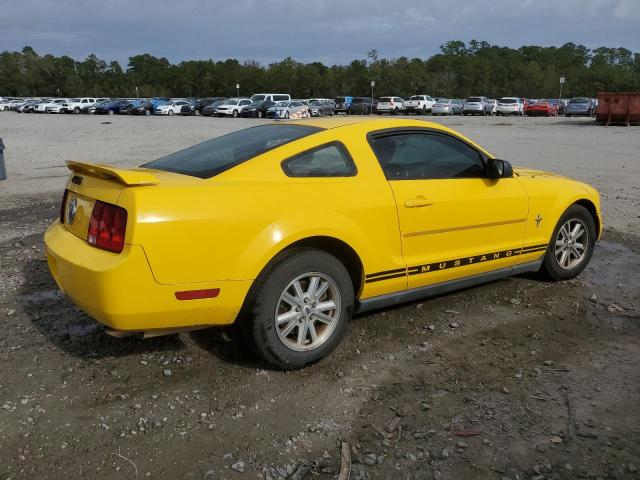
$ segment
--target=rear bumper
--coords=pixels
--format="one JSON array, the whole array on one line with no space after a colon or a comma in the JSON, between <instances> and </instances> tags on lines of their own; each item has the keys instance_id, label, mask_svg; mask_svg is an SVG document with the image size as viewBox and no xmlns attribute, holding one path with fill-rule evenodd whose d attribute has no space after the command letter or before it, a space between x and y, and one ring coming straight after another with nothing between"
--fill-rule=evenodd
<instances>
[{"instance_id":1,"label":"rear bumper","mask_svg":"<svg viewBox=\"0 0 640 480\"><path fill-rule=\"evenodd\" d=\"M47 261L52 275L63 292L80 308L100 323L115 330L128 331L150 331L159 329L180 328L216 325L227 325L234 322L251 284L251 280L206 282L187 284L167 285L158 283L154 278L143 248L138 245L126 245L121 255L98 249L72 234L57 220L45 233L45 246ZM219 295L214 298L181 301L176 299L175 292L202 289L220 289Z\"/></svg>"}]
</instances>

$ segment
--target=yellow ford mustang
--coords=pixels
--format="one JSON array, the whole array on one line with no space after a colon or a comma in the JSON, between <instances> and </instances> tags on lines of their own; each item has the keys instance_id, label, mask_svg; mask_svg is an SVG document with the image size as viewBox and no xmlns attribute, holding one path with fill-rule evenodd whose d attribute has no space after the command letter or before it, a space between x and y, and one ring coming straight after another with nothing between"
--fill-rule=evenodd
<instances>
[{"instance_id":1,"label":"yellow ford mustang","mask_svg":"<svg viewBox=\"0 0 640 480\"><path fill-rule=\"evenodd\" d=\"M218 137L130 170L69 161L71 171L59 219L44 234L49 267L60 288L81 308L115 333L138 332L151 335L239 322L264 360L284 368L299 368L328 354L344 336L350 315L521 273L541 270L555 280L572 278L586 267L602 229L598 192L588 185L548 173L511 167L457 132L438 124L414 120L355 120L351 117L266 124Z\"/></svg>"}]
</instances>

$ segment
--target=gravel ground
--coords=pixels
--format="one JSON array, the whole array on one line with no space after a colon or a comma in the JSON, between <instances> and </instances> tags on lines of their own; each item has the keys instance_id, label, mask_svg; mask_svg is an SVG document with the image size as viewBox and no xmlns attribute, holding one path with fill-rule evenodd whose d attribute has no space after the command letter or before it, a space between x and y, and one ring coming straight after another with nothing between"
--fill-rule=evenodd
<instances>
[{"instance_id":1,"label":"gravel ground","mask_svg":"<svg viewBox=\"0 0 640 480\"><path fill-rule=\"evenodd\" d=\"M63 161L73 158L131 166L215 135L256 123L252 120L24 115L0 113L0 135L5 140L10 181L0 182L0 319L0 480L80 478L101 479L167 478L208 479L336 479L340 470L342 447L352 460L351 479L505 479L640 478L640 174L637 159L640 137L634 128L594 126L590 119L448 118L434 120L453 126L512 163L553 170L591 182L602 192L607 230L584 274L572 281L548 284L533 277L517 277L421 302L360 316L352 321L348 336L331 357L305 370L285 373L271 370L244 351L233 330L216 329L147 340L113 338L59 294L43 259L42 233L59 211L59 199L66 177Z\"/></svg>"}]
</instances>

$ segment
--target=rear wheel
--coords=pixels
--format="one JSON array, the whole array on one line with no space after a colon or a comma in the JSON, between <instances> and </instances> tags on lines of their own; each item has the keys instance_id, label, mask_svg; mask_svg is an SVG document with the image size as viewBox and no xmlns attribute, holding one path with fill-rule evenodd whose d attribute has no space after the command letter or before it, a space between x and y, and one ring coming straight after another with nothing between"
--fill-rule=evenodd
<instances>
[{"instance_id":1,"label":"rear wheel","mask_svg":"<svg viewBox=\"0 0 640 480\"><path fill-rule=\"evenodd\" d=\"M262 111L258 110L256 114L257 118L262 118L263 116L263 115Z\"/></svg>"},{"instance_id":2,"label":"rear wheel","mask_svg":"<svg viewBox=\"0 0 640 480\"><path fill-rule=\"evenodd\" d=\"M107 111L108 116L109 115L114 115L114 111L110 109Z\"/></svg>"},{"instance_id":3,"label":"rear wheel","mask_svg":"<svg viewBox=\"0 0 640 480\"><path fill-rule=\"evenodd\" d=\"M238 112L237 110L233 110L232 116L234 117L232 118L237 118L238 116Z\"/></svg>"},{"instance_id":4,"label":"rear wheel","mask_svg":"<svg viewBox=\"0 0 640 480\"><path fill-rule=\"evenodd\" d=\"M151 111L149 109L145 109L145 115L147 116L151 115Z\"/></svg>"},{"instance_id":5,"label":"rear wheel","mask_svg":"<svg viewBox=\"0 0 640 480\"><path fill-rule=\"evenodd\" d=\"M73 111L74 114L78 114L80 113L80 109L77 107L75 107Z\"/></svg>"},{"instance_id":6,"label":"rear wheel","mask_svg":"<svg viewBox=\"0 0 640 480\"><path fill-rule=\"evenodd\" d=\"M288 369L301 368L328 355L339 343L346 332L348 322L352 313L354 302L353 284L347 270L337 258L323 251L311 249L298 249L289 253L259 278L244 327L254 348L265 361L279 368Z\"/></svg>"},{"instance_id":7,"label":"rear wheel","mask_svg":"<svg viewBox=\"0 0 640 480\"><path fill-rule=\"evenodd\" d=\"M564 280L572 278L581 273L588 263L592 255L596 239L596 227L593 217L587 209L580 205L574 204L566 210L558 222L552 236L543 261L542 270L548 277L554 280Z\"/></svg>"}]
</instances>

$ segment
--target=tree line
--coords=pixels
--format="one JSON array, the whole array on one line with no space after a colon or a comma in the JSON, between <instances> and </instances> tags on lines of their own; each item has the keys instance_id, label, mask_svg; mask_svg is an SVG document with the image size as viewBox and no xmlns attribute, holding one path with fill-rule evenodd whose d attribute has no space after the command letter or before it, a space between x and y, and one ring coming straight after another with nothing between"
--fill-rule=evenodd
<instances>
[{"instance_id":1,"label":"tree line","mask_svg":"<svg viewBox=\"0 0 640 480\"><path fill-rule=\"evenodd\" d=\"M375 81L375 96L423 93L441 97L462 98L473 95L486 95L493 98L505 95L515 95L533 98L556 98L559 93L559 78L564 75L563 97L580 96L596 96L598 91L640 91L640 53L634 53L627 49L602 47L593 49L571 43L556 47L525 46L515 49L473 40L469 42L450 41L440 46L438 53L426 59L401 57L389 59L380 58L376 50L369 51L363 59L354 60L347 65L325 65L321 62L301 63L290 57L264 66L253 60L189 60L175 64L164 58L146 54L131 56L125 70L116 60L108 62L91 53L85 60L76 60L68 56L41 55L28 45L19 52L4 51L0 55L0 96L67 96L147 97L158 96L183 97L231 96L236 94L236 84L240 84L240 94L245 95L258 92L284 92L298 98L371 95L370 81Z\"/></svg>"}]
</instances>

